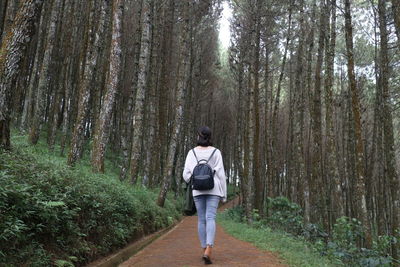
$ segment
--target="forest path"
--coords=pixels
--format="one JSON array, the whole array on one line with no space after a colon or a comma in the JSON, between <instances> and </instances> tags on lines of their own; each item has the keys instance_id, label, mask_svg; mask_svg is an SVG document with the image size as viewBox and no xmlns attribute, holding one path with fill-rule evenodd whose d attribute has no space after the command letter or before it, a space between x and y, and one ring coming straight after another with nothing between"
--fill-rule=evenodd
<instances>
[{"instance_id":1,"label":"forest path","mask_svg":"<svg viewBox=\"0 0 400 267\"><path fill-rule=\"evenodd\" d=\"M180 223L167 233L130 258L119 266L123 267L140 266L158 266L164 266L168 267L177 266L205 266L201 257L202 253L197 234L197 216L185 217ZM239 240L227 234L221 226L217 225L217 230L214 250L212 256L213 266L249 266L276 267L287 266L274 254L270 252L260 250L250 243ZM219 208L219 212L234 205L234 200Z\"/></svg>"}]
</instances>

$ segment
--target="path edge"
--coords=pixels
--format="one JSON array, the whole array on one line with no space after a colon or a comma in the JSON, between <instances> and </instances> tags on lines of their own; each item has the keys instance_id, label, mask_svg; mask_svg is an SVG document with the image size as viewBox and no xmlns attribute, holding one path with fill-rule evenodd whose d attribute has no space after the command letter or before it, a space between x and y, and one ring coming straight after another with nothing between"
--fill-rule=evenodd
<instances>
[{"instance_id":1,"label":"path edge","mask_svg":"<svg viewBox=\"0 0 400 267\"><path fill-rule=\"evenodd\" d=\"M87 267L113 267L118 265L124 262L137 253L154 241L177 226L181 222L183 221L184 217L180 220L175 222L169 226L151 234L143 237L137 240L123 248L112 254L88 264Z\"/></svg>"},{"instance_id":2,"label":"path edge","mask_svg":"<svg viewBox=\"0 0 400 267\"><path fill-rule=\"evenodd\" d=\"M123 248L112 254L103 258L97 260L86 265L88 267L112 267L117 266L122 263L126 261L133 256L149 245L157 239L163 236L176 227L188 216L184 216L179 220L174 222L174 223L167 227L151 234L143 237L137 240ZM218 209L220 212L226 209L239 204L239 197L236 197L222 204Z\"/></svg>"}]
</instances>

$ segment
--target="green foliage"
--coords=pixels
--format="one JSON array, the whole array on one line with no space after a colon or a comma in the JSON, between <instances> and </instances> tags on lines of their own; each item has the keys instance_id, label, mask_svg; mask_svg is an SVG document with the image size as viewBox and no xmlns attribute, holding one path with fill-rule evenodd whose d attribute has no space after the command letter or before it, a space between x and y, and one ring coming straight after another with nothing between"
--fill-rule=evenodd
<instances>
[{"instance_id":1,"label":"green foliage","mask_svg":"<svg viewBox=\"0 0 400 267\"><path fill-rule=\"evenodd\" d=\"M229 200L234 199L237 195L238 197L239 191L239 189L233 185L231 184L227 184L227 199Z\"/></svg>"},{"instance_id":2,"label":"green foliage","mask_svg":"<svg viewBox=\"0 0 400 267\"><path fill-rule=\"evenodd\" d=\"M337 264L343 264L346 266L365 266L369 267L382 266L390 266L393 260L390 256L390 251L391 245L398 241L392 236L380 236L374 241L374 245L372 249L360 248L364 235L362 225L357 219L345 217L337 218L330 237L319 224L304 224L303 220L301 207L295 203L290 202L286 197L268 198L268 216L263 217L259 215L257 210L253 210L251 227L245 224L246 220L243 208L239 206L228 210L223 215L223 225L227 221L240 224L241 228L245 227L253 229L255 231L264 231L270 235L278 233L285 236L291 236L289 241L303 242L309 248L299 247L299 251L285 252L283 245L282 250L278 250L280 254L291 253L300 254L306 250L311 249L321 255L332 263ZM261 241L254 236L247 236L245 230L242 229L236 233L239 238L243 235L245 240L255 243L260 243L259 246L271 246L267 248L273 252L278 241L268 240L268 242L273 242L275 245L265 244ZM292 263L296 266L323 266L317 263L303 263L306 265L297 265L296 256L292 256L296 259Z\"/></svg>"},{"instance_id":3,"label":"green foliage","mask_svg":"<svg viewBox=\"0 0 400 267\"><path fill-rule=\"evenodd\" d=\"M32 266L72 266L76 264L81 265L122 246L131 240L141 235L155 231L171 224L180 217L181 201L166 201L165 207L161 208L156 205L157 192L119 182L118 176L91 173L90 166L78 166L74 168L70 168L65 165L65 159L51 154L40 145L36 147L29 146L17 140L14 144L14 152L0 152L0 265L11 266L27 265Z\"/></svg>"},{"instance_id":4,"label":"green foliage","mask_svg":"<svg viewBox=\"0 0 400 267\"><path fill-rule=\"evenodd\" d=\"M267 207L269 216L265 220L268 225L274 228L280 229L293 234L298 235L301 233L304 228L303 221L302 211L301 207L297 204L289 201L286 197L278 197L276 198L268 198L268 203Z\"/></svg>"},{"instance_id":5,"label":"green foliage","mask_svg":"<svg viewBox=\"0 0 400 267\"><path fill-rule=\"evenodd\" d=\"M340 262L325 257L321 257L315 247L301 238L296 238L291 235L279 230L274 230L267 225L257 224L257 227L250 227L244 222L244 210L240 207L235 207L226 211L219 215L218 221L227 232L239 239L252 243L259 248L278 253L281 258L285 260L285 262L291 266L300 266L309 267L313 266L317 267L330 266L342 266Z\"/></svg>"},{"instance_id":6,"label":"green foliage","mask_svg":"<svg viewBox=\"0 0 400 267\"><path fill-rule=\"evenodd\" d=\"M356 245L363 237L363 231L362 227L361 222L354 218L340 217L336 221L333 228L333 232L332 239L337 242L339 246L350 251L357 247Z\"/></svg>"},{"instance_id":7,"label":"green foliage","mask_svg":"<svg viewBox=\"0 0 400 267\"><path fill-rule=\"evenodd\" d=\"M359 245L364 235L361 222L354 218L341 217L336 220L333 228L332 239L326 244L320 242L319 244L321 252L331 258L338 258L347 265L354 266L364 266L368 267L387 266L391 266L392 260L389 252L390 246L393 241L393 237L385 236L380 237L374 242L374 246L371 250L362 248L360 250Z\"/></svg>"}]
</instances>

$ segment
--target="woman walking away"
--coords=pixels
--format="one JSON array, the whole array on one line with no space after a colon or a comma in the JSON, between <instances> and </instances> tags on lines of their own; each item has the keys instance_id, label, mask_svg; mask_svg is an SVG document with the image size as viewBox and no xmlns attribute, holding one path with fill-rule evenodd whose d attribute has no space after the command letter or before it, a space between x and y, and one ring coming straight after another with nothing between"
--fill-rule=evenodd
<instances>
[{"instance_id":1,"label":"woman walking away","mask_svg":"<svg viewBox=\"0 0 400 267\"><path fill-rule=\"evenodd\" d=\"M203 259L206 264L211 264L211 253L214 243L216 229L216 225L215 221L218 204L220 200L226 203L227 192L225 172L221 152L216 148L212 146L211 139L211 131L209 127L204 126L199 128L198 133L197 146L188 152L185 163L183 174L184 181L189 182L192 178L193 188L193 196L198 215L198 233L201 246L203 249Z\"/></svg>"}]
</instances>

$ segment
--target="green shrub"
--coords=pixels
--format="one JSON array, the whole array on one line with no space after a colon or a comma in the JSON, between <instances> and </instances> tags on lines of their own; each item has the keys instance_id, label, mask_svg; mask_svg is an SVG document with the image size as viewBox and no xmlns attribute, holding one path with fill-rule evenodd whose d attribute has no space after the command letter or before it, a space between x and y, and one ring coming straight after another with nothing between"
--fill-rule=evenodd
<instances>
[{"instance_id":1,"label":"green shrub","mask_svg":"<svg viewBox=\"0 0 400 267\"><path fill-rule=\"evenodd\" d=\"M334 225L331 238L327 244L320 244L320 251L329 257L338 258L347 265L352 266L374 267L383 266L391 266L392 259L389 255L389 248L393 239L393 237L386 236L380 237L375 241L372 249L358 248L363 238L364 234L361 222L354 218L344 217L344 216L337 219Z\"/></svg>"},{"instance_id":2,"label":"green shrub","mask_svg":"<svg viewBox=\"0 0 400 267\"><path fill-rule=\"evenodd\" d=\"M286 197L278 197L276 198L268 198L268 203L267 207L268 211L268 215L266 219L266 223L273 228L277 228L296 235L300 234L304 228L303 221L302 211L301 207L297 204L289 201Z\"/></svg>"},{"instance_id":3,"label":"green shrub","mask_svg":"<svg viewBox=\"0 0 400 267\"><path fill-rule=\"evenodd\" d=\"M149 190L120 182L116 175L92 174L89 166L70 168L65 165L65 158L56 157L41 147L32 147L17 143L13 152L1 152L0 163L0 266L11 266L44 266L55 265L60 266L81 265L121 247L134 238L138 237L144 233L149 233L170 225L175 220L180 219L181 200L175 201L167 200L164 208L160 208L155 204L157 197L156 191Z\"/></svg>"}]
</instances>

